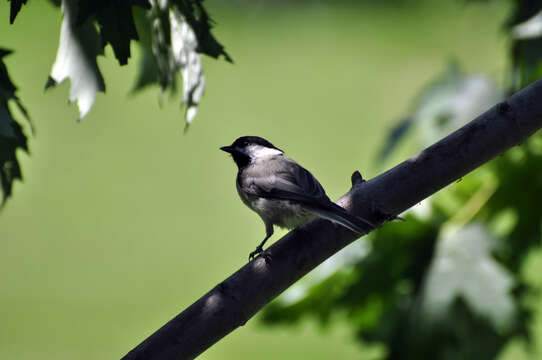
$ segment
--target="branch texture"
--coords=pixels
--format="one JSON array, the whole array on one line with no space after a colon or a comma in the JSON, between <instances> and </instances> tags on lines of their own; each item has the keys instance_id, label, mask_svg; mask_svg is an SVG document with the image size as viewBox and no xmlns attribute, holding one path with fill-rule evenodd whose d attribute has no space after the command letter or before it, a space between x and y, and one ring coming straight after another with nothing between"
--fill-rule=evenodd
<instances>
[{"instance_id":1,"label":"branch texture","mask_svg":"<svg viewBox=\"0 0 542 360\"><path fill-rule=\"evenodd\" d=\"M325 220L315 220L290 232L267 250L267 256L261 256L240 269L166 324L125 356L122 360L136 360L193 359L230 332L247 321L263 307L291 285L326 259L356 239L358 235L342 227ZM352 189L338 201L340 205L376 224L381 224L465 175L482 164L512 147L521 143L542 126L542 79L538 81L498 104L462 128L411 158L375 178L365 182L355 173L352 177Z\"/></svg>"}]
</instances>

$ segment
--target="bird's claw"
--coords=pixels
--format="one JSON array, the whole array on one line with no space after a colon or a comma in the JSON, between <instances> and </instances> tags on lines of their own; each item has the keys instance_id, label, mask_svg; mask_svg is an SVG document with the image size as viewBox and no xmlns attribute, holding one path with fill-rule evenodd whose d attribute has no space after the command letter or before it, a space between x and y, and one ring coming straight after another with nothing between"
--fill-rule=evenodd
<instances>
[{"instance_id":1,"label":"bird's claw","mask_svg":"<svg viewBox=\"0 0 542 360\"><path fill-rule=\"evenodd\" d=\"M263 250L262 246L258 246L254 251L249 254L249 262L253 260L256 256L263 252Z\"/></svg>"}]
</instances>

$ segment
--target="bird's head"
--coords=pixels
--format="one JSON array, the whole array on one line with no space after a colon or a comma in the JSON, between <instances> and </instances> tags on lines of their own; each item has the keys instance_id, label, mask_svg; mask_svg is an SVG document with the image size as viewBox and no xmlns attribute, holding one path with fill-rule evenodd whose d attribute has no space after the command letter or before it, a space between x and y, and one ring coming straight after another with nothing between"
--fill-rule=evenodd
<instances>
[{"instance_id":1,"label":"bird's head","mask_svg":"<svg viewBox=\"0 0 542 360\"><path fill-rule=\"evenodd\" d=\"M283 151L277 148L267 140L263 138L255 136L244 136L237 139L229 146L224 146L219 149L231 154L235 162L240 169L246 166L251 162L271 156L282 155Z\"/></svg>"}]
</instances>

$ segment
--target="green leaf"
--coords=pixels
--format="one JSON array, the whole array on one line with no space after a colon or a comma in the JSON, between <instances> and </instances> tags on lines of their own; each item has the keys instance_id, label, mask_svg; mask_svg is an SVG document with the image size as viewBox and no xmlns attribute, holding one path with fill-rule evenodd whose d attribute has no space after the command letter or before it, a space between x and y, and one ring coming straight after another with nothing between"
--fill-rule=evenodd
<instances>
[{"instance_id":1,"label":"green leaf","mask_svg":"<svg viewBox=\"0 0 542 360\"><path fill-rule=\"evenodd\" d=\"M418 104L413 116L415 122L419 126L422 137L422 146L426 147L446 136L472 120L502 99L503 95L496 87L490 79L485 76L477 74L464 74L457 63L451 63L446 71L428 86L418 98Z\"/></svg>"},{"instance_id":2,"label":"green leaf","mask_svg":"<svg viewBox=\"0 0 542 360\"><path fill-rule=\"evenodd\" d=\"M150 8L149 2L145 0L115 0L111 1L105 0L83 0L78 3L79 8L76 21L77 25L81 25L90 19L95 18L98 22L103 46L110 43L121 66L127 64L130 53L130 40L138 40L138 36L133 17L132 10L135 5L144 8Z\"/></svg>"},{"instance_id":3,"label":"green leaf","mask_svg":"<svg viewBox=\"0 0 542 360\"><path fill-rule=\"evenodd\" d=\"M464 74L457 63L452 62L445 71L423 89L414 101L415 105L411 113L398 123L391 131L379 155L381 160L390 154L411 128L416 128L416 135L420 136L421 147L426 147L439 140L467 123L501 100L503 96L502 92L485 76L477 74Z\"/></svg>"},{"instance_id":4,"label":"green leaf","mask_svg":"<svg viewBox=\"0 0 542 360\"><path fill-rule=\"evenodd\" d=\"M517 39L513 42L511 51L512 55L513 81L513 89L518 90L526 86L536 80L542 77L542 38L528 38L524 39Z\"/></svg>"},{"instance_id":5,"label":"green leaf","mask_svg":"<svg viewBox=\"0 0 542 360\"><path fill-rule=\"evenodd\" d=\"M28 152L27 142L27 138L24 134L21 126L14 118L8 106L9 102L14 102L19 108L21 113L28 119L28 115L15 93L17 89L9 77L6 66L3 61L3 57L11 53L10 51L0 48L0 182L2 189L2 201L0 206L4 205L7 198L11 196L13 184L14 180L22 180L22 173L16 155L17 148Z\"/></svg>"},{"instance_id":6,"label":"green leaf","mask_svg":"<svg viewBox=\"0 0 542 360\"><path fill-rule=\"evenodd\" d=\"M498 189L488 202L485 210L490 214L499 215L504 208L516 215L513 228L508 230L507 240L502 242L501 246L496 250L496 254L511 272L519 273L523 261L530 251L542 245L542 209L533 199L542 198L542 155L537 148L537 143L542 142L542 135L538 134L530 138L527 143L508 152L491 163L498 177L499 185Z\"/></svg>"},{"instance_id":7,"label":"green leaf","mask_svg":"<svg viewBox=\"0 0 542 360\"><path fill-rule=\"evenodd\" d=\"M511 77L512 79L512 90L516 91L528 85L542 76L542 40L540 36L542 33L542 3L538 1L516 1L514 10L507 22L513 40L510 49L512 61Z\"/></svg>"},{"instance_id":8,"label":"green leaf","mask_svg":"<svg viewBox=\"0 0 542 360\"><path fill-rule=\"evenodd\" d=\"M542 2L534 0L517 0L512 3L514 7L511 15L508 19L506 24L509 28L525 22L534 17L538 13L542 10Z\"/></svg>"},{"instance_id":9,"label":"green leaf","mask_svg":"<svg viewBox=\"0 0 542 360\"><path fill-rule=\"evenodd\" d=\"M452 234L445 234L439 237L435 255L430 266L424 286L423 309L427 314L427 318L433 321L437 318L447 315L451 311L454 301L458 298L462 298L467 306L481 317L487 318L495 328L501 331L506 331L511 327L516 311L512 291L515 284L513 275L493 258L490 250L498 243L480 224L468 226Z\"/></svg>"},{"instance_id":10,"label":"green leaf","mask_svg":"<svg viewBox=\"0 0 542 360\"><path fill-rule=\"evenodd\" d=\"M159 78L159 71L156 59L151 49L143 46L141 46L141 57L139 67L139 72L135 83L133 87L132 92L136 92L150 85L157 83Z\"/></svg>"},{"instance_id":11,"label":"green leaf","mask_svg":"<svg viewBox=\"0 0 542 360\"><path fill-rule=\"evenodd\" d=\"M314 315L325 324L333 312L347 312L351 323L365 340L392 341L389 336L400 327L400 318L394 317L398 306L414 294L416 289L420 288L424 272L429 265L436 236L435 229L409 215L406 222L388 224L373 235L370 243L360 248L360 244L352 244L348 252L336 254L332 259L332 270L309 275L308 279L302 279L300 292L296 290L297 286L293 288L294 294L287 292L279 300L264 309L263 321L274 324L294 322L309 314ZM315 275L317 282L311 280Z\"/></svg>"},{"instance_id":12,"label":"green leaf","mask_svg":"<svg viewBox=\"0 0 542 360\"><path fill-rule=\"evenodd\" d=\"M200 55L196 52L198 45L195 33L192 28L181 14L176 8L171 8L170 13L171 45L172 55L176 65L180 69L183 79L183 102L187 107L186 113L187 125L191 123L197 111L197 109L205 88L205 79L202 68Z\"/></svg>"},{"instance_id":13,"label":"green leaf","mask_svg":"<svg viewBox=\"0 0 542 360\"><path fill-rule=\"evenodd\" d=\"M141 56L140 60L139 71L136 82L131 92L136 92L149 85L154 84L159 82L160 76L157 60L153 53L153 43L151 31L151 24L149 18L153 12L151 11L145 12L140 9L134 9L134 17L135 23L139 37L138 43L140 47Z\"/></svg>"},{"instance_id":14,"label":"green leaf","mask_svg":"<svg viewBox=\"0 0 542 360\"><path fill-rule=\"evenodd\" d=\"M526 21L513 26L511 30L514 37L518 39L524 39L540 37L542 34L542 10L535 15Z\"/></svg>"},{"instance_id":15,"label":"green leaf","mask_svg":"<svg viewBox=\"0 0 542 360\"><path fill-rule=\"evenodd\" d=\"M342 296L347 286L356 280L357 276L353 269L354 265L368 254L370 250L370 245L366 238L351 244L324 262L309 274L290 288L274 302L267 306L262 319L269 324L297 321L303 315L310 312L317 314L322 324L327 324L329 317L333 310L333 303Z\"/></svg>"},{"instance_id":16,"label":"green leaf","mask_svg":"<svg viewBox=\"0 0 542 360\"><path fill-rule=\"evenodd\" d=\"M134 88L135 92L154 82L158 82L163 92L168 90L176 92L178 71L182 74L183 88L183 103L186 107L186 130L193 120L195 116L205 88L205 78L202 67L200 53L204 53L214 57L224 56L229 62L231 59L224 49L211 34L211 21L200 1L191 0L183 1L164 1L150 0L151 7L146 16L140 12L135 11L135 21L138 32L141 36L140 44L142 48L142 56L140 64L140 71Z\"/></svg>"},{"instance_id":17,"label":"green leaf","mask_svg":"<svg viewBox=\"0 0 542 360\"><path fill-rule=\"evenodd\" d=\"M63 18L59 46L49 81L46 85L47 88L63 81L68 78L71 80L70 95L69 97L70 101L77 101L81 119L87 114L93 104L98 91L105 91L105 84L96 62L96 57L103 54L103 48L100 43L100 39L93 23L89 19L79 26L76 22L77 6L77 0L63 0L62 3Z\"/></svg>"},{"instance_id":18,"label":"green leaf","mask_svg":"<svg viewBox=\"0 0 542 360\"><path fill-rule=\"evenodd\" d=\"M203 6L201 0L171 0L171 3L175 5L180 13L183 15L187 22L193 30L197 39L198 44L197 51L216 58L222 55L227 61L232 62L232 58L227 54L224 48L211 33L214 21L212 20Z\"/></svg>"},{"instance_id":19,"label":"green leaf","mask_svg":"<svg viewBox=\"0 0 542 360\"><path fill-rule=\"evenodd\" d=\"M322 280L303 289L293 301L275 301L264 309L263 321L269 324L288 324L297 322L307 315L314 315L324 324L328 324L335 314L346 314L346 318L361 341L387 345L386 359L403 360L426 359L493 359L511 337L518 335L524 335L528 317L519 300L522 295L512 274L491 257L490 251L500 244L493 241L487 246L487 236L481 239L465 238L458 232L459 241L457 248L438 240L438 231L442 224L438 211L433 211L430 218L423 222L409 214L406 222L387 224L373 234L371 252L357 260L354 265L337 271ZM469 273L448 284L449 278L442 278L441 268L433 269L442 262L452 261L453 271L463 275L462 270ZM429 293L440 301L443 294L449 294L445 307L434 307L427 311L425 296ZM502 296L492 300L489 295ZM480 290L488 290L486 294L480 294ZM481 235L473 231L472 236ZM496 286L498 291L494 291L492 285ZM488 305L486 301L495 301Z\"/></svg>"}]
</instances>

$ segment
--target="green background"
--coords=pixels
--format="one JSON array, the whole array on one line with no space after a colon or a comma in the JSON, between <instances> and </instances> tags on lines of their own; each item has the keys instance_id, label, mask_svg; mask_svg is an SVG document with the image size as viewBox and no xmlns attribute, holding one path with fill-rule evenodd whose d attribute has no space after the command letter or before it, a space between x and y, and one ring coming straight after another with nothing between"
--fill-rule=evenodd
<instances>
[{"instance_id":1,"label":"green background","mask_svg":"<svg viewBox=\"0 0 542 360\"><path fill-rule=\"evenodd\" d=\"M502 2L468 5L458 1L389 1L382 4L342 2L289 3L253 2L206 1L207 7L218 24L215 33L235 60L235 64L204 59L207 87L196 121L185 136L179 96L160 95L157 87L129 96L137 71L138 47L132 45L133 57L128 67L119 68L109 47L98 62L106 79L107 95L99 94L90 114L78 124L76 105L67 106L69 83L44 92L43 88L57 51L61 13L47 2L34 0L25 6L13 26L8 25L8 2L0 2L0 46L17 51L5 59L21 98L29 110L38 132L30 141L31 157L21 153L25 182L15 184L14 195L0 215L0 359L117 359L243 264L264 233L262 221L239 201L234 187L235 167L231 160L217 149L242 135L262 135L314 172L333 199L347 191L351 172L357 169L370 178L415 151L412 144L403 146L402 155L385 164L374 163L374 157L393 123L407 112L419 89L444 69L449 58L458 58L467 71L484 72L500 81L506 65L506 39L500 28L509 8ZM378 349L361 347L340 321L324 332L311 320L292 328L265 328L253 319L204 353L202 359L276 358L355 359L372 357ZM524 352L517 343L506 350L505 359ZM284 233L277 230L274 240Z\"/></svg>"}]
</instances>

